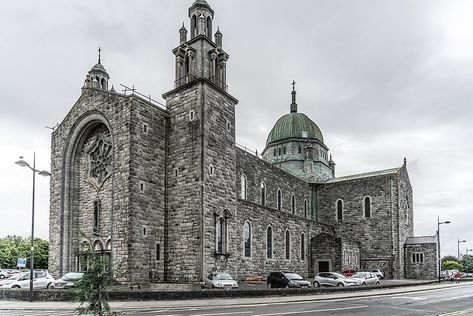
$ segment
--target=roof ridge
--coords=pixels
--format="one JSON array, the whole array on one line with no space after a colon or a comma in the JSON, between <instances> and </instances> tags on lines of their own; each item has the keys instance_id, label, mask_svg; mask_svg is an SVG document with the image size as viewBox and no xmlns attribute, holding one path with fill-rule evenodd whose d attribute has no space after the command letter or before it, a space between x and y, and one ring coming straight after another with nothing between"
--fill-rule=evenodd
<instances>
[{"instance_id":1,"label":"roof ridge","mask_svg":"<svg viewBox=\"0 0 473 316\"><path fill-rule=\"evenodd\" d=\"M355 174L351 175L343 176L330 179L323 183L329 183L342 181L358 179L371 177L385 175L397 173L402 167L397 167L395 168L385 169L376 171L372 171L368 172Z\"/></svg>"}]
</instances>

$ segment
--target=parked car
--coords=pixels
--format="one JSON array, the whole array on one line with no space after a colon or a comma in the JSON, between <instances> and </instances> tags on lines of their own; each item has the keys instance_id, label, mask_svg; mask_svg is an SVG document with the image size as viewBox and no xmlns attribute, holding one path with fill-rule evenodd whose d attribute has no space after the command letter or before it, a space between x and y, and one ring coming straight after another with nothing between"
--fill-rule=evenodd
<instances>
[{"instance_id":1,"label":"parked car","mask_svg":"<svg viewBox=\"0 0 473 316\"><path fill-rule=\"evenodd\" d=\"M303 277L296 273L290 272L273 272L268 275L267 280L267 284L268 288L290 288L294 287L299 288L310 288L311 286L310 282L303 279Z\"/></svg>"},{"instance_id":2,"label":"parked car","mask_svg":"<svg viewBox=\"0 0 473 316\"><path fill-rule=\"evenodd\" d=\"M384 272L382 270L378 269L372 269L371 272L375 273L379 279L384 279Z\"/></svg>"},{"instance_id":3,"label":"parked car","mask_svg":"<svg viewBox=\"0 0 473 316\"><path fill-rule=\"evenodd\" d=\"M358 272L351 277L351 278L355 280L357 285L363 285L361 286L372 285L379 285L380 283L379 279L375 273L371 272Z\"/></svg>"},{"instance_id":4,"label":"parked car","mask_svg":"<svg viewBox=\"0 0 473 316\"><path fill-rule=\"evenodd\" d=\"M53 281L49 288L54 289L59 289L70 288L75 287L76 283L83 277L84 273L85 272L68 272L63 276L59 279Z\"/></svg>"},{"instance_id":5,"label":"parked car","mask_svg":"<svg viewBox=\"0 0 473 316\"><path fill-rule=\"evenodd\" d=\"M334 272L318 272L314 278L314 282L313 283L314 287L327 286L335 286L340 287L349 286L353 286L357 285L355 280L350 278L348 278L341 274Z\"/></svg>"},{"instance_id":6,"label":"parked car","mask_svg":"<svg viewBox=\"0 0 473 316\"><path fill-rule=\"evenodd\" d=\"M0 279L3 279L11 277L13 274L13 272L11 270L7 269L0 269Z\"/></svg>"},{"instance_id":7,"label":"parked car","mask_svg":"<svg viewBox=\"0 0 473 316\"><path fill-rule=\"evenodd\" d=\"M359 271L356 269L345 269L341 272L344 276L349 277L353 277L351 276L355 274Z\"/></svg>"},{"instance_id":8,"label":"parked car","mask_svg":"<svg viewBox=\"0 0 473 316\"><path fill-rule=\"evenodd\" d=\"M30 272L24 272L22 273L18 273L14 275L7 279L0 281L0 288L29 288L30 284ZM36 270L32 273L34 273L33 284L33 288L47 288L53 283L54 279L48 272L41 270Z\"/></svg>"},{"instance_id":9,"label":"parked car","mask_svg":"<svg viewBox=\"0 0 473 316\"><path fill-rule=\"evenodd\" d=\"M211 273L206 276L204 280L204 284L203 287L206 288L223 288L227 289L238 288L238 282L232 278L230 274L225 272L219 272L215 273Z\"/></svg>"}]
</instances>

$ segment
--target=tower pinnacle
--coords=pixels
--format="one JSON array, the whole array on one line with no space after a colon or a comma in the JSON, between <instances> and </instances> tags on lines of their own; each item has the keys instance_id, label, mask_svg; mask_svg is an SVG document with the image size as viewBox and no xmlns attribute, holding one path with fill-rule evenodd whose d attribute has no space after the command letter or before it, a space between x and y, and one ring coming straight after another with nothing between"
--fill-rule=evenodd
<instances>
[{"instance_id":1,"label":"tower pinnacle","mask_svg":"<svg viewBox=\"0 0 473 316\"><path fill-rule=\"evenodd\" d=\"M295 86L296 83L294 79L292 83L293 88L291 93L292 95L292 102L290 106L290 112L293 113L297 113L296 93Z\"/></svg>"}]
</instances>

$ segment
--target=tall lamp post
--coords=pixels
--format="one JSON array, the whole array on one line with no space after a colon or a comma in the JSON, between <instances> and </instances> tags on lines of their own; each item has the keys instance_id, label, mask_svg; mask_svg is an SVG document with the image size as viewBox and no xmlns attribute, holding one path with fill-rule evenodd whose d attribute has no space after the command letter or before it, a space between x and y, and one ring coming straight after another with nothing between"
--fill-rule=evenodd
<instances>
[{"instance_id":1,"label":"tall lamp post","mask_svg":"<svg viewBox=\"0 0 473 316\"><path fill-rule=\"evenodd\" d=\"M439 217L438 218L438 228L437 232L438 242L438 280L440 284L441 282L441 275L440 277L441 271L441 263L440 246L440 225L443 224L449 224L452 222L448 221L440 222Z\"/></svg>"},{"instance_id":2,"label":"tall lamp post","mask_svg":"<svg viewBox=\"0 0 473 316\"><path fill-rule=\"evenodd\" d=\"M34 225L35 203L35 177L36 173L45 177L52 175L48 171L44 170L40 171L40 170L35 169L35 153L34 151L33 164L32 168L25 160L24 161L22 156L20 156L20 160L16 161L15 163L20 166L29 168L32 172L33 177L32 178L32 211L31 234L31 238L30 261L30 278L29 297L30 301L33 301L33 285L34 263Z\"/></svg>"},{"instance_id":3,"label":"tall lamp post","mask_svg":"<svg viewBox=\"0 0 473 316\"><path fill-rule=\"evenodd\" d=\"M460 246L459 248L460 243L466 242L466 240L461 240L458 238L457 244L458 248L457 257L458 261L460 261Z\"/></svg>"}]
</instances>

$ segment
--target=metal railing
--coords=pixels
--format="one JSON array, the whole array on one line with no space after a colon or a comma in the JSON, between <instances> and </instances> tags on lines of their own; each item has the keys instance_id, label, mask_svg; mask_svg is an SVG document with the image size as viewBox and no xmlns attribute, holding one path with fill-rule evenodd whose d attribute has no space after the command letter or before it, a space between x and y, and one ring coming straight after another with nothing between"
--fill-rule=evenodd
<instances>
[{"instance_id":1,"label":"metal railing","mask_svg":"<svg viewBox=\"0 0 473 316\"><path fill-rule=\"evenodd\" d=\"M192 74L188 74L184 76L175 80L175 86L176 88L180 86L190 82L194 80L197 77Z\"/></svg>"},{"instance_id":2,"label":"metal railing","mask_svg":"<svg viewBox=\"0 0 473 316\"><path fill-rule=\"evenodd\" d=\"M252 150L248 148L245 146L241 145L237 143L235 143L236 147L241 149L248 153L253 155L260 159L263 159L262 155L257 152L259 151L255 150Z\"/></svg>"},{"instance_id":3,"label":"metal railing","mask_svg":"<svg viewBox=\"0 0 473 316\"><path fill-rule=\"evenodd\" d=\"M228 85L227 85L222 81L216 77L215 76L211 76L210 78L209 76L209 80L216 85L222 89L223 89L226 93L228 89Z\"/></svg>"},{"instance_id":4,"label":"metal railing","mask_svg":"<svg viewBox=\"0 0 473 316\"><path fill-rule=\"evenodd\" d=\"M120 84L124 89L122 90L124 95L130 96L131 95L136 96L143 100L162 108L167 109L166 105L152 98L151 95L145 95L137 91L137 90L133 84L132 88L122 84Z\"/></svg>"}]
</instances>

